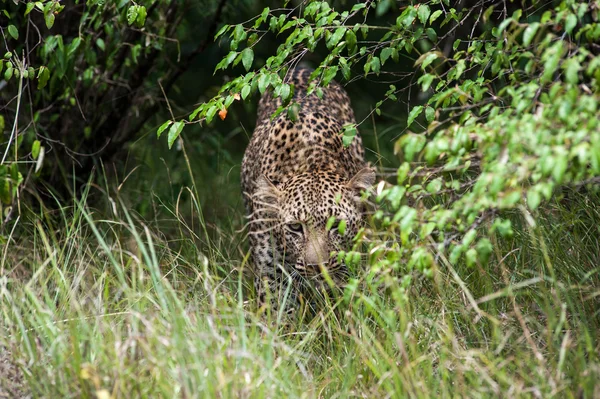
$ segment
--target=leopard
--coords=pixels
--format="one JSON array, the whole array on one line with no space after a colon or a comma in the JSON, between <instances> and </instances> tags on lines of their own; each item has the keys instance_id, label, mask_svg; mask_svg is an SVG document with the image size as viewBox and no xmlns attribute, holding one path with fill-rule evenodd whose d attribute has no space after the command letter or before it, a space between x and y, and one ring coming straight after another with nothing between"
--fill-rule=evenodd
<instances>
[{"instance_id":1,"label":"leopard","mask_svg":"<svg viewBox=\"0 0 600 399\"><path fill-rule=\"evenodd\" d=\"M342 86L334 80L320 92L310 90L311 75L315 71L307 67L296 67L287 73L282 81L294 87L290 104L294 104L296 113L282 112L272 117L282 105L282 99L267 90L262 96L258 105L256 125L244 154L241 169L241 182L249 228L250 260L254 277L254 286L261 304L269 303L275 309L287 302L286 312L293 313L307 287L323 289L345 286L350 270L338 254L352 246L352 240L364 224L365 214L364 191L368 192L375 182L375 170L365 159L365 152L359 132L349 145L344 145L342 132L345 126L357 126L349 96Z\"/></svg>"}]
</instances>

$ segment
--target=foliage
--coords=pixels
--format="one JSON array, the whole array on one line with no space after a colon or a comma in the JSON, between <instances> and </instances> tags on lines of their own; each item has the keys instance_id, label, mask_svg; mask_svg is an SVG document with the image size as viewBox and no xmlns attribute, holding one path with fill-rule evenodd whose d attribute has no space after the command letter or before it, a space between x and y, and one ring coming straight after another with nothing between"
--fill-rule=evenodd
<instances>
[{"instance_id":1,"label":"foliage","mask_svg":"<svg viewBox=\"0 0 600 399\"><path fill-rule=\"evenodd\" d=\"M210 123L219 109L224 113L235 100L271 89L284 102L275 115L289 108L294 88L284 80L285 73L305 55L324 45L329 53L313 73L312 89L317 93L335 78L350 80L358 68L363 76L394 75L394 62L413 57L417 71L391 85L384 98L375 105L377 114L384 102L397 102L401 94L418 87L426 96L424 103L410 107L405 130L394 145L401 163L394 183L380 183L375 194L380 208L373 217L375 224L368 250L372 271L396 269L401 265L406 273L414 269L429 277L441 262L456 265L462 258L471 266L485 266L494 250L490 238L497 232L507 238L514 234L509 213L515 209L534 225L533 213L563 187L588 185L595 190L600 179L600 138L599 131L600 58L597 44L600 38L599 2L560 1L552 5L537 1L525 3L522 9L506 10L506 2L481 0L457 10L447 1L434 0L402 7L394 25L387 27L368 24L370 14L379 10L385 3L368 2L355 4L350 11L337 12L326 2L305 2L292 9L265 10L246 24L223 27L215 37L227 37L231 51L216 67L216 71L242 62L246 70L251 69L253 49L268 32L279 34L282 43L264 65L224 84L216 97L195 109L188 119ZM353 252L339 254L351 262L361 247L358 243ZM407 130L416 125L421 132ZM403 292L406 284L398 284Z\"/></svg>"},{"instance_id":2,"label":"foliage","mask_svg":"<svg viewBox=\"0 0 600 399\"><path fill-rule=\"evenodd\" d=\"M212 38L226 1L199 3L204 13L189 12L185 1L128 0L114 1L92 0L62 3L54 0L32 1L2 0L2 19L0 23L3 47L0 63L2 116L0 120L0 130L8 140L2 142L0 171L1 227L21 214L15 205L20 205L19 195L25 187L39 195L57 195L65 199L78 192L81 185L89 180L100 158L110 161L132 141L147 122L156 123L154 118L162 100L179 81L180 76L191 66L193 60L208 47L208 40L200 40L207 35ZM193 39L195 44L182 51L181 44L187 44ZM189 30L194 27L193 37Z\"/></svg>"}]
</instances>

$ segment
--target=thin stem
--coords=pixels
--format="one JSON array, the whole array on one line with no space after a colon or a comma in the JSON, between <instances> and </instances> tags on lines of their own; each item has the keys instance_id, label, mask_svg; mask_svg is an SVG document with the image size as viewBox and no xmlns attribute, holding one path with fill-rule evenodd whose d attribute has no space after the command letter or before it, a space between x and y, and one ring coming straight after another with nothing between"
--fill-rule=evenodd
<instances>
[{"instance_id":1,"label":"thin stem","mask_svg":"<svg viewBox=\"0 0 600 399\"><path fill-rule=\"evenodd\" d=\"M13 140L15 139L18 123L22 93L23 70L19 70L19 84L17 100L17 104L15 117L12 130L6 150L0 163L0 166L4 164ZM15 161L17 161L16 157L17 153L16 154L17 149L15 145Z\"/></svg>"}]
</instances>

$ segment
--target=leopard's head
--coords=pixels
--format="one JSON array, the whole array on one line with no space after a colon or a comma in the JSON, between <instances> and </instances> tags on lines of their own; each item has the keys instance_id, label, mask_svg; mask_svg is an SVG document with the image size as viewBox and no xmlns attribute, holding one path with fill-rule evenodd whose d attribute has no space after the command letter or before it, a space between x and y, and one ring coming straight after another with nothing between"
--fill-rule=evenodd
<instances>
[{"instance_id":1,"label":"leopard's head","mask_svg":"<svg viewBox=\"0 0 600 399\"><path fill-rule=\"evenodd\" d=\"M333 171L316 171L299 174L279 185L275 185L265 177L259 179L255 197L263 212L262 217L269 221L273 246L284 267L294 275L299 275L309 279L317 279L326 270L333 281L344 281L348 273L346 265L337 259L336 252L350 249L353 238L357 233L364 219L364 204L361 200L361 192L370 188L374 184L375 176L373 169L367 167L356 173L352 178L348 179Z\"/></svg>"}]
</instances>

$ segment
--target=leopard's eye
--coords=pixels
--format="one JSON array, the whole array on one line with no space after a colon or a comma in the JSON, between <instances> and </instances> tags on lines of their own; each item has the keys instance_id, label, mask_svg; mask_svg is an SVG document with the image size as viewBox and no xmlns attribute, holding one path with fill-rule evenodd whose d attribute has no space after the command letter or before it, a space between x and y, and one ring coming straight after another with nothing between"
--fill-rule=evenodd
<instances>
[{"instance_id":1,"label":"leopard's eye","mask_svg":"<svg viewBox=\"0 0 600 399\"><path fill-rule=\"evenodd\" d=\"M302 233L303 231L303 225L300 223L294 222L296 223L291 223L287 224L287 228L291 231L297 233Z\"/></svg>"}]
</instances>

